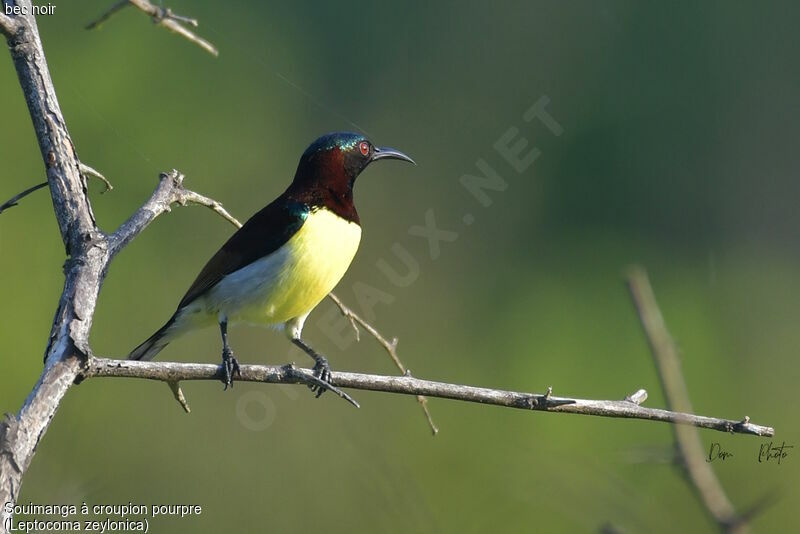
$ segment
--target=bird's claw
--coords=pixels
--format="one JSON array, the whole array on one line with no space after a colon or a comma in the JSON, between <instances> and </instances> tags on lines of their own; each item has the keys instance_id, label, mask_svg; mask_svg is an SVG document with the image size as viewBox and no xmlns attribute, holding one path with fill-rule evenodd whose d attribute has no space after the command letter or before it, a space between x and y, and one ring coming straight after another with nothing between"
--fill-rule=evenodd
<instances>
[{"instance_id":1,"label":"bird's claw","mask_svg":"<svg viewBox=\"0 0 800 534\"><path fill-rule=\"evenodd\" d=\"M312 370L315 376L320 382L324 383L324 385L317 383L309 383L307 385L311 391L316 393L316 397L318 398L327 390L332 388L330 384L332 373L331 368L326 358L322 356L318 356L316 363Z\"/></svg>"},{"instance_id":2,"label":"bird's claw","mask_svg":"<svg viewBox=\"0 0 800 534\"><path fill-rule=\"evenodd\" d=\"M327 361L322 364L318 363L313 369L313 374L309 376L307 373L299 371L293 364L288 364L283 368L287 374L303 382L313 391L317 392L316 398L320 396L322 392L329 390L350 403L357 408L360 407L359 403L349 395L337 387L330 383L331 371ZM327 375L323 369L327 367Z\"/></svg>"},{"instance_id":3,"label":"bird's claw","mask_svg":"<svg viewBox=\"0 0 800 534\"><path fill-rule=\"evenodd\" d=\"M298 337L292 339L292 342L315 360L315 364L310 375L306 372L299 372L294 366L294 364L289 365L286 370L298 380L303 382L308 386L311 391L316 393L317 398L321 396L325 391L329 390L352 404L356 407L360 406L354 399L331 383L332 373L330 366L326 358L315 351Z\"/></svg>"},{"instance_id":4,"label":"bird's claw","mask_svg":"<svg viewBox=\"0 0 800 534\"><path fill-rule=\"evenodd\" d=\"M226 390L230 387L233 388L234 376L241 376L240 368L239 364L232 351L227 348L223 350L222 357L222 361L224 390Z\"/></svg>"}]
</instances>

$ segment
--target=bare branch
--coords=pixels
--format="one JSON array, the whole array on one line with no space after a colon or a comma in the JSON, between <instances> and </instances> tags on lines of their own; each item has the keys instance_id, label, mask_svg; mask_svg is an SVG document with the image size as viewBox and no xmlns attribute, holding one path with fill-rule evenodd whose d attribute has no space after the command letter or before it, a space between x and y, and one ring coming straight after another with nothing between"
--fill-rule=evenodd
<instances>
[{"instance_id":1,"label":"bare branch","mask_svg":"<svg viewBox=\"0 0 800 534\"><path fill-rule=\"evenodd\" d=\"M344 317L348 319L355 335L356 341L360 341L360 331L358 327L358 324L355 319L355 313L340 300L332 291L328 296L337 306ZM394 347L390 344L383 343L385 340L382 336L374 338L377 340L384 346L391 357L393 353L392 351ZM403 373L405 371L401 363L398 367Z\"/></svg>"},{"instance_id":2,"label":"bare branch","mask_svg":"<svg viewBox=\"0 0 800 534\"><path fill-rule=\"evenodd\" d=\"M43 50L30 0L16 0L22 14L14 17L14 33L7 38L9 50L31 118L45 168L56 219L68 258L64 268L65 276L64 287L55 315L45 355L45 369L17 415L8 418L0 431L0 501L14 504L19 494L22 477L30 463L38 443L47 430L64 396L77 377L81 362L89 352L88 337L99 290L107 260L102 233L97 229L83 179L79 171L79 160L60 108ZM4 525L7 513L2 511Z\"/></svg>"},{"instance_id":3,"label":"bare branch","mask_svg":"<svg viewBox=\"0 0 800 534\"><path fill-rule=\"evenodd\" d=\"M781 499L778 491L773 489L772 491L769 491L757 501L749 506L743 513L739 514L739 525L731 525L731 527L735 528L740 525L745 525L757 516L763 513L768 508L776 504ZM742 532L740 530L736 532Z\"/></svg>"},{"instance_id":4,"label":"bare branch","mask_svg":"<svg viewBox=\"0 0 800 534\"><path fill-rule=\"evenodd\" d=\"M31 193L48 185L48 182L43 182L27 189L16 195L1 205L0 206L0 213L11 207L17 206L19 200L20 200Z\"/></svg>"},{"instance_id":5,"label":"bare branch","mask_svg":"<svg viewBox=\"0 0 800 534\"><path fill-rule=\"evenodd\" d=\"M19 200L32 193L48 185L48 182L43 182L27 189L13 197L1 205L0 206L0 213L11 207L17 206ZM95 177L101 180L107 188L100 193L102 194L114 188L109 181L100 173L91 167L79 161L79 169L82 175Z\"/></svg>"},{"instance_id":6,"label":"bare branch","mask_svg":"<svg viewBox=\"0 0 800 534\"><path fill-rule=\"evenodd\" d=\"M773 428L742 422L643 407L625 400L594 400L549 396L542 394L508 391L425 380L407 376L387 376L333 371L331 383L339 387L411 395L421 395L522 409L610 417L640 419L689 425L727 432L766 436L774 435ZM84 373L84 377L121 377L146 379L169 382L195 380L220 380L223 375L221 366L212 364L118 360L94 357L89 360ZM282 384L293 384L304 383L313 378L313 370L286 366L242 365L239 380L243 381Z\"/></svg>"},{"instance_id":7,"label":"bare branch","mask_svg":"<svg viewBox=\"0 0 800 534\"><path fill-rule=\"evenodd\" d=\"M354 312L341 301L333 292L327 296L337 305L341 312L350 322L356 334L357 341L360 339L358 324L363 328L382 345L400 371L404 375L410 373L398 357L397 352L398 338L393 338L391 342L385 338L379 331ZM433 420L428 407L427 400L424 396L418 395L417 400L421 406L434 436L440 431Z\"/></svg>"},{"instance_id":8,"label":"bare branch","mask_svg":"<svg viewBox=\"0 0 800 534\"><path fill-rule=\"evenodd\" d=\"M216 47L208 41L200 37L180 24L167 10L168 17L160 20L158 24L177 34L181 35L190 41L196 44L216 57L220 54L219 53Z\"/></svg>"},{"instance_id":9,"label":"bare branch","mask_svg":"<svg viewBox=\"0 0 800 534\"><path fill-rule=\"evenodd\" d=\"M120 0L103 13L96 19L91 22L85 26L85 29L90 30L97 28L101 25L113 15L118 11L129 5L131 5L129 0Z\"/></svg>"},{"instance_id":10,"label":"bare branch","mask_svg":"<svg viewBox=\"0 0 800 534\"><path fill-rule=\"evenodd\" d=\"M334 293L327 295L337 306L345 317L361 326L383 346L401 373L405 373L406 369L404 365L399 359L397 355L397 348L398 340L394 337L390 342L371 325L364 320L343 303Z\"/></svg>"},{"instance_id":11,"label":"bare branch","mask_svg":"<svg viewBox=\"0 0 800 534\"><path fill-rule=\"evenodd\" d=\"M176 202L183 206L190 204L198 205L208 207L217 213L237 228L241 228L242 224L228 212L224 209L222 204L215 200L197 193L193 191L182 189Z\"/></svg>"},{"instance_id":12,"label":"bare branch","mask_svg":"<svg viewBox=\"0 0 800 534\"><path fill-rule=\"evenodd\" d=\"M691 412L692 408L687 389L681 370L678 352L668 332L645 270L640 267L634 267L628 273L627 284L654 358L668 407L678 411ZM707 510L718 524L727 531L745 532L746 526L730 501L708 462L699 434L696 429L686 426L675 426L673 430L678 452L689 481ZM749 417L745 416L743 424L749 424Z\"/></svg>"},{"instance_id":13,"label":"bare branch","mask_svg":"<svg viewBox=\"0 0 800 534\"><path fill-rule=\"evenodd\" d=\"M23 476L32 458L39 440L43 437L64 396L73 383L80 382L81 362L86 360L90 351L88 344L88 331L102 280L114 255L149 224L158 215L169 210L171 204L185 205L190 203L207 206L237 226L239 222L229 214L214 200L183 188L183 175L174 170L169 173L162 173L160 184L147 203L112 235L107 236L98 230L90 234L90 239L78 249L75 259L67 262L65 287L53 327L46 366L39 380L17 416L9 416L0 427L0 502L15 502ZM177 382L173 381L169 385L176 399L188 413L190 408Z\"/></svg>"},{"instance_id":14,"label":"bare branch","mask_svg":"<svg viewBox=\"0 0 800 534\"><path fill-rule=\"evenodd\" d=\"M187 24L193 27L197 27L198 23L196 19L176 14L168 8L164 8L153 4L147 0L122 0L113 5L96 19L88 24L85 28L90 30L98 27L115 13L128 5L132 5L150 16L155 24L159 25L183 37L199 46L214 56L218 56L218 50L214 45L197 35L181 24Z\"/></svg>"},{"instance_id":15,"label":"bare branch","mask_svg":"<svg viewBox=\"0 0 800 534\"><path fill-rule=\"evenodd\" d=\"M86 236L97 230L90 204L86 195L84 182L79 172L79 160L64 120L45 58L30 0L19 0L15 3L27 14L13 17L18 29L8 39L9 49L31 117L50 186L50 191L61 235L68 252L76 251L86 243Z\"/></svg>"},{"instance_id":16,"label":"bare branch","mask_svg":"<svg viewBox=\"0 0 800 534\"><path fill-rule=\"evenodd\" d=\"M160 174L160 182L155 191L144 205L140 208L109 237L111 256L115 254L149 225L160 214L170 211L172 203L184 206L190 204L205 206L213 210L237 227L241 227L240 223L224 209L219 202L184 188L183 183L184 175L173 168L172 172Z\"/></svg>"},{"instance_id":17,"label":"bare branch","mask_svg":"<svg viewBox=\"0 0 800 534\"><path fill-rule=\"evenodd\" d=\"M19 27L16 21L13 17L7 15L2 11L0 11L0 30L5 36L10 37L17 31ZM3 6L2 2L0 2L0 6Z\"/></svg>"}]
</instances>

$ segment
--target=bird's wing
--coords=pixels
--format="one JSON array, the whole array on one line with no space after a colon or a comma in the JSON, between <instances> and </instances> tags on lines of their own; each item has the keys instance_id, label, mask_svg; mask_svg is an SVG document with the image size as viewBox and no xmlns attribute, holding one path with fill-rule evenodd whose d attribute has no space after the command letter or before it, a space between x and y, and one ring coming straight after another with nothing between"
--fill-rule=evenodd
<instances>
[{"instance_id":1,"label":"bird's wing","mask_svg":"<svg viewBox=\"0 0 800 534\"><path fill-rule=\"evenodd\" d=\"M179 310L213 287L224 277L274 252L287 242L300 228L307 218L310 208L305 204L281 196L251 217L221 248L206 264L178 305Z\"/></svg>"}]
</instances>

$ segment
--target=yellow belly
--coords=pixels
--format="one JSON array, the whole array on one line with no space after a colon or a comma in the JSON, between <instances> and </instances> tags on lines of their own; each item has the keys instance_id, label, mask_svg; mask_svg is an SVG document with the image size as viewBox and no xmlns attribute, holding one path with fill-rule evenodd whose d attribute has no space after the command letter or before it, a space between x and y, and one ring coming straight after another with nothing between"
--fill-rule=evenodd
<instances>
[{"instance_id":1,"label":"yellow belly","mask_svg":"<svg viewBox=\"0 0 800 534\"><path fill-rule=\"evenodd\" d=\"M285 244L275 252L243 269L225 277L209 294L208 310L224 315L231 320L265 324L283 323L308 313L332 290L345 274L355 255L360 241L361 230L359 225L345 220L323 208L310 213L300 230Z\"/></svg>"}]
</instances>

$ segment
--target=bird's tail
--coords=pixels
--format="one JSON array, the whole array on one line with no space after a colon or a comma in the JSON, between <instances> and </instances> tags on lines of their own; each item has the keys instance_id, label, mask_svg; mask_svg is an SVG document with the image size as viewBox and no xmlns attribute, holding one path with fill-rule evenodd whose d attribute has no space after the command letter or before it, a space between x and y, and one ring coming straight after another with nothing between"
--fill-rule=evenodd
<instances>
[{"instance_id":1,"label":"bird's tail","mask_svg":"<svg viewBox=\"0 0 800 534\"><path fill-rule=\"evenodd\" d=\"M146 340L138 346L128 355L128 359L137 360L151 360L169 344L173 340L175 336L171 334L170 329L174 326L175 320L175 315L168 322Z\"/></svg>"}]
</instances>

